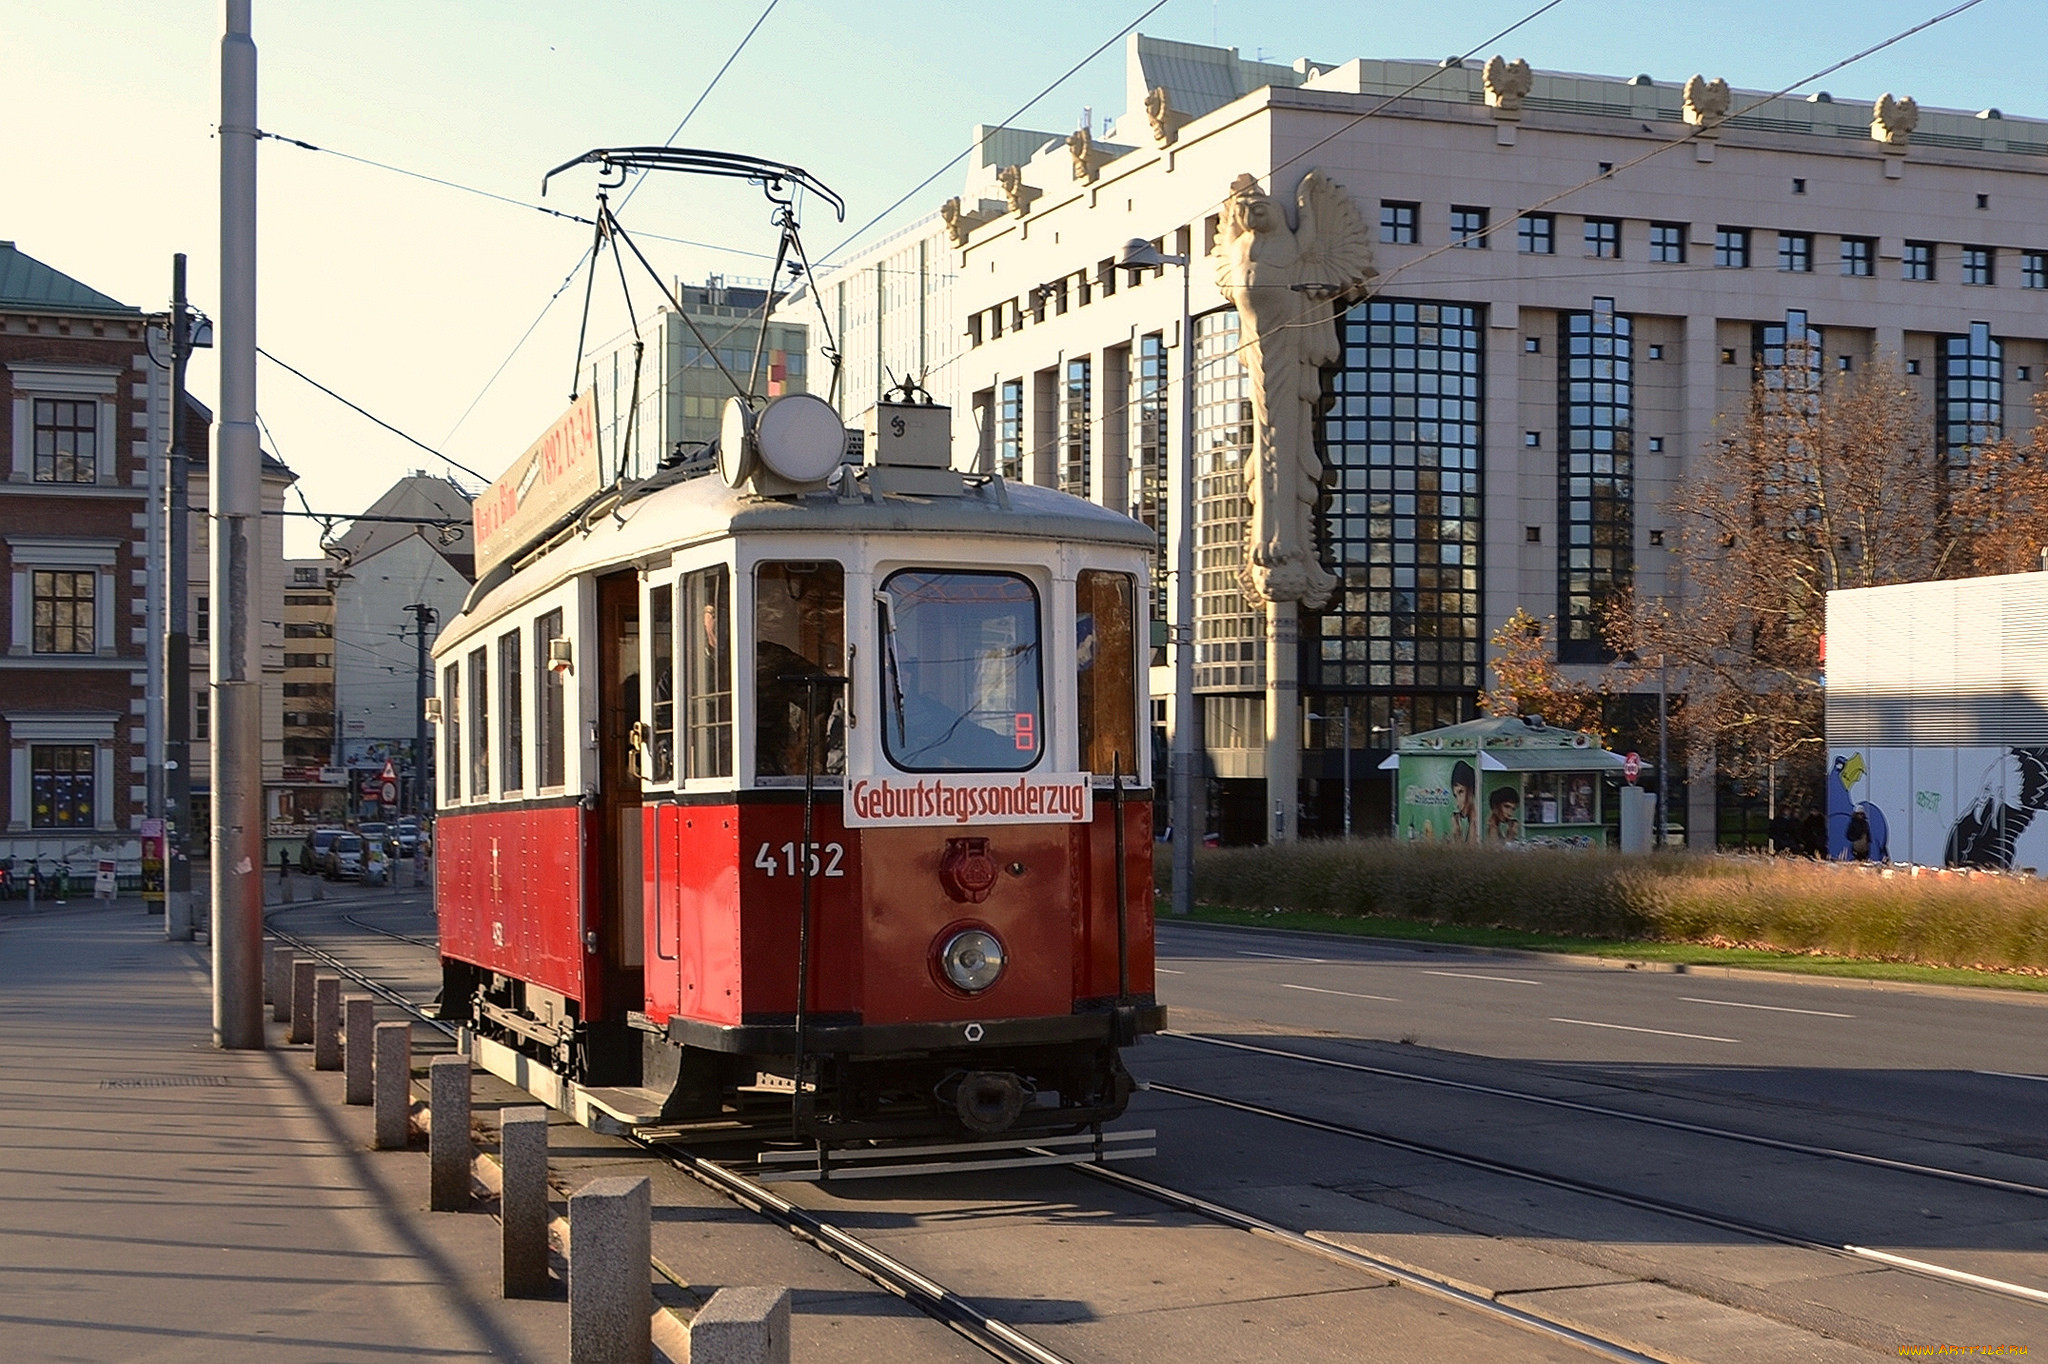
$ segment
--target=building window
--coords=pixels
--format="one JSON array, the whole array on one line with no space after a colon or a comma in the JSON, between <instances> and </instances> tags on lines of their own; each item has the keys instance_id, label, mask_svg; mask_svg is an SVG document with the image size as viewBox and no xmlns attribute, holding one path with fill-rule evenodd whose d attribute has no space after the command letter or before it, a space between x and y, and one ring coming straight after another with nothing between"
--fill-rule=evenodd
<instances>
[{"instance_id":1,"label":"building window","mask_svg":"<svg viewBox=\"0 0 2048 1364\"><path fill-rule=\"evenodd\" d=\"M1664 438L1660 437L1651 437L1648 441L1648 448L1651 453L1662 453L1664 450Z\"/></svg>"},{"instance_id":2,"label":"building window","mask_svg":"<svg viewBox=\"0 0 2048 1364\"><path fill-rule=\"evenodd\" d=\"M1961 251L1962 283L1966 285L1989 286L1994 285L1994 252L1992 248L1974 247L1964 247Z\"/></svg>"},{"instance_id":3,"label":"building window","mask_svg":"<svg viewBox=\"0 0 2048 1364\"><path fill-rule=\"evenodd\" d=\"M1845 276L1869 277L1874 274L1875 239L1864 237L1843 237L1841 243L1841 274Z\"/></svg>"},{"instance_id":4,"label":"building window","mask_svg":"<svg viewBox=\"0 0 2048 1364\"><path fill-rule=\"evenodd\" d=\"M1653 262L1672 263L1684 263L1686 259L1686 243L1689 232L1689 225L1672 223L1653 223L1650 228L1650 258Z\"/></svg>"},{"instance_id":5,"label":"building window","mask_svg":"<svg viewBox=\"0 0 2048 1364\"><path fill-rule=\"evenodd\" d=\"M1542 543L1542 533L1541 526L1525 526L1525 543Z\"/></svg>"},{"instance_id":6,"label":"building window","mask_svg":"<svg viewBox=\"0 0 2048 1364\"><path fill-rule=\"evenodd\" d=\"M1750 232L1748 228L1717 227L1715 242L1715 266L1723 268L1747 268L1750 263Z\"/></svg>"},{"instance_id":7,"label":"building window","mask_svg":"<svg viewBox=\"0 0 2048 1364\"><path fill-rule=\"evenodd\" d=\"M1660 360L1664 359L1664 346L1660 343L1655 343L1648 346L1648 359L1653 360Z\"/></svg>"},{"instance_id":8,"label":"building window","mask_svg":"<svg viewBox=\"0 0 2048 1364\"><path fill-rule=\"evenodd\" d=\"M93 483L97 481L97 428L100 405L94 400L37 399L33 401L34 481L40 483Z\"/></svg>"},{"instance_id":9,"label":"building window","mask_svg":"<svg viewBox=\"0 0 2048 1364\"><path fill-rule=\"evenodd\" d=\"M2021 282L2024 289L2041 289L2048 288L2048 252L2036 251L2026 251L2021 253Z\"/></svg>"},{"instance_id":10,"label":"building window","mask_svg":"<svg viewBox=\"0 0 2048 1364\"><path fill-rule=\"evenodd\" d=\"M1196 612L1196 686L1206 688L1263 686L1263 613L1245 601L1239 579L1249 507L1243 476L1254 440L1255 421L1248 377L1240 350L1239 314L1232 308L1196 318L1195 390Z\"/></svg>"},{"instance_id":11,"label":"building window","mask_svg":"<svg viewBox=\"0 0 2048 1364\"><path fill-rule=\"evenodd\" d=\"M998 471L1005 480L1022 481L1024 474L1022 435L1022 383L1018 378L1002 382L1000 393L997 438Z\"/></svg>"},{"instance_id":12,"label":"building window","mask_svg":"<svg viewBox=\"0 0 2048 1364\"><path fill-rule=\"evenodd\" d=\"M1632 319L1616 313L1611 299L1596 298L1591 311L1564 315L1566 346L1560 365L1560 662L1595 662L1612 657L1601 634L1606 608L1631 586L1633 574Z\"/></svg>"},{"instance_id":13,"label":"building window","mask_svg":"<svg viewBox=\"0 0 2048 1364\"><path fill-rule=\"evenodd\" d=\"M1422 696L1400 704L1412 713L1460 714L1479 688L1482 644L1481 589L1484 328L1481 309L1471 305L1378 299L1350 309L1343 322L1345 361L1336 402L1323 421L1335 492L1327 518L1329 559L1341 582L1322 615L1315 647L1315 685L1435 693L1442 705Z\"/></svg>"},{"instance_id":14,"label":"building window","mask_svg":"<svg viewBox=\"0 0 2048 1364\"><path fill-rule=\"evenodd\" d=\"M566 782L566 674L549 665L553 642L563 638L564 613L560 608L538 617L533 628L534 684L536 699L536 748L537 784L541 789L562 787Z\"/></svg>"},{"instance_id":15,"label":"building window","mask_svg":"<svg viewBox=\"0 0 2048 1364\"><path fill-rule=\"evenodd\" d=\"M1541 446L1541 436L1539 431L1526 431L1524 438L1524 445L1528 448L1536 448Z\"/></svg>"},{"instance_id":16,"label":"building window","mask_svg":"<svg viewBox=\"0 0 2048 1364\"><path fill-rule=\"evenodd\" d=\"M1901 278L1908 281L1932 281L1935 277L1935 249L1933 243L1921 242L1906 242L1903 249Z\"/></svg>"},{"instance_id":17,"label":"building window","mask_svg":"<svg viewBox=\"0 0 2048 1364\"><path fill-rule=\"evenodd\" d=\"M523 789L523 719L521 641L519 632L515 630L500 636L498 643L499 721L503 792L517 792ZM657 679L657 695L661 691Z\"/></svg>"},{"instance_id":18,"label":"building window","mask_svg":"<svg viewBox=\"0 0 2048 1364\"><path fill-rule=\"evenodd\" d=\"M1786 414L1809 420L1819 416L1819 394L1824 365L1825 344L1823 330L1809 325L1805 310L1788 310L1782 323L1760 324L1753 334L1753 350L1760 358L1764 408L1768 415Z\"/></svg>"},{"instance_id":19,"label":"building window","mask_svg":"<svg viewBox=\"0 0 2048 1364\"><path fill-rule=\"evenodd\" d=\"M97 749L93 744L30 745L30 789L31 809L30 828L44 830L92 829L96 826L95 805L95 772Z\"/></svg>"},{"instance_id":20,"label":"building window","mask_svg":"<svg viewBox=\"0 0 2048 1364\"><path fill-rule=\"evenodd\" d=\"M1587 254L1592 257L1607 259L1620 259L1620 220L1603 218L1586 218L1584 228L1584 239Z\"/></svg>"},{"instance_id":21,"label":"building window","mask_svg":"<svg viewBox=\"0 0 2048 1364\"><path fill-rule=\"evenodd\" d=\"M1798 273L1811 273L1813 266L1813 239L1811 234L1780 232L1778 238L1778 268L1782 271Z\"/></svg>"},{"instance_id":22,"label":"building window","mask_svg":"<svg viewBox=\"0 0 2048 1364\"><path fill-rule=\"evenodd\" d=\"M1137 431L1133 517L1153 530L1156 542L1153 559L1152 590L1152 619L1168 620L1168 516L1170 474L1167 353L1163 333L1153 332L1140 337L1136 375Z\"/></svg>"},{"instance_id":23,"label":"building window","mask_svg":"<svg viewBox=\"0 0 2048 1364\"><path fill-rule=\"evenodd\" d=\"M1062 416L1062 459L1060 477L1060 490L1079 497L1088 498L1092 479L1091 441L1092 393L1092 361L1086 358L1068 360Z\"/></svg>"},{"instance_id":24,"label":"building window","mask_svg":"<svg viewBox=\"0 0 2048 1364\"><path fill-rule=\"evenodd\" d=\"M1483 207L1454 206L1451 210L1451 231L1454 246L1471 249L1485 248L1488 244L1484 234L1488 225L1488 210Z\"/></svg>"},{"instance_id":25,"label":"building window","mask_svg":"<svg viewBox=\"0 0 2048 1364\"><path fill-rule=\"evenodd\" d=\"M1522 216L1518 223L1517 233L1519 250L1526 254L1555 254L1555 220L1553 215L1533 213Z\"/></svg>"},{"instance_id":26,"label":"building window","mask_svg":"<svg viewBox=\"0 0 2048 1364\"><path fill-rule=\"evenodd\" d=\"M2001 342L1990 335L1987 323L1973 322L1966 334L1942 337L1938 354L1936 433L1941 450L1951 464L1967 464L1974 449L1998 440L2003 433L2002 400L2003 367Z\"/></svg>"},{"instance_id":27,"label":"building window","mask_svg":"<svg viewBox=\"0 0 2048 1364\"><path fill-rule=\"evenodd\" d=\"M694 625L683 633L682 667L686 710L686 778L722 778L734 775L730 588L728 571L723 565L687 574L683 580L683 619Z\"/></svg>"},{"instance_id":28,"label":"building window","mask_svg":"<svg viewBox=\"0 0 2048 1364\"><path fill-rule=\"evenodd\" d=\"M1524 339L1524 349L1526 353L1540 353L1542 348L1541 343L1541 338L1536 336L1529 336Z\"/></svg>"},{"instance_id":29,"label":"building window","mask_svg":"<svg viewBox=\"0 0 2048 1364\"><path fill-rule=\"evenodd\" d=\"M95 571L35 570L31 573L33 608L33 652L41 654L88 654L96 652L96 588L98 575Z\"/></svg>"},{"instance_id":30,"label":"building window","mask_svg":"<svg viewBox=\"0 0 2048 1364\"><path fill-rule=\"evenodd\" d=\"M1380 240L1385 243L1402 244L1412 244L1417 241L1416 227L1419 204L1410 202L1381 201Z\"/></svg>"},{"instance_id":31,"label":"building window","mask_svg":"<svg viewBox=\"0 0 2048 1364\"><path fill-rule=\"evenodd\" d=\"M205 740L210 738L210 689L195 689L193 693L194 709L193 720L190 736L193 740Z\"/></svg>"},{"instance_id":32,"label":"building window","mask_svg":"<svg viewBox=\"0 0 2048 1364\"><path fill-rule=\"evenodd\" d=\"M200 596L193 599L191 641L195 643L208 643L210 635L210 602L208 597Z\"/></svg>"},{"instance_id":33,"label":"building window","mask_svg":"<svg viewBox=\"0 0 2048 1364\"><path fill-rule=\"evenodd\" d=\"M1802 195L1806 193L1807 181L1803 178L1795 177L1792 181L1792 192L1796 195Z\"/></svg>"}]
</instances>

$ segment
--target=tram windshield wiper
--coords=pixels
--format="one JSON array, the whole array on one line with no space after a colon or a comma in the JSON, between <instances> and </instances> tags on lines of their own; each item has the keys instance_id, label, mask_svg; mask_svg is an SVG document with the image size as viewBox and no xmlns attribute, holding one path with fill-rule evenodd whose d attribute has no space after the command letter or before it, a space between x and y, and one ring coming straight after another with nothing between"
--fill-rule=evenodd
<instances>
[{"instance_id":1,"label":"tram windshield wiper","mask_svg":"<svg viewBox=\"0 0 2048 1364\"><path fill-rule=\"evenodd\" d=\"M900 743L905 737L905 705L897 643L897 632L892 601L887 593L878 591L873 595L879 608L884 637L884 658L883 675L896 725L896 733Z\"/></svg>"}]
</instances>

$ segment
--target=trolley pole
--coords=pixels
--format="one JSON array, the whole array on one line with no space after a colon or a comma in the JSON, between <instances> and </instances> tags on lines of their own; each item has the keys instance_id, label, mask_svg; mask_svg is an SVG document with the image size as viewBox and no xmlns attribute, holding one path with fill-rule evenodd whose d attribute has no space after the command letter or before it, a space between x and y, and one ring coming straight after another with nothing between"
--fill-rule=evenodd
<instances>
[{"instance_id":1,"label":"trolley pole","mask_svg":"<svg viewBox=\"0 0 2048 1364\"><path fill-rule=\"evenodd\" d=\"M260 619L261 475L256 413L256 302L257 52L251 36L251 0L226 0L226 27L221 48L221 276L220 413L210 485L211 506L210 569L216 620L209 651L213 725L212 951L215 1043L227 1049L263 1049L266 1043L262 1017L262 901L264 869L261 770L261 623Z\"/></svg>"}]
</instances>

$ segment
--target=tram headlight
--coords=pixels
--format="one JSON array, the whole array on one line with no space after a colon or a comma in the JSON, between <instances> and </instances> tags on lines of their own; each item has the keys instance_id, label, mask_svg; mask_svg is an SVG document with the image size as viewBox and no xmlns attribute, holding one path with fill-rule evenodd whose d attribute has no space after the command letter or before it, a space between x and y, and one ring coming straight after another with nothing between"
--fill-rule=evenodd
<instances>
[{"instance_id":1,"label":"tram headlight","mask_svg":"<svg viewBox=\"0 0 2048 1364\"><path fill-rule=\"evenodd\" d=\"M964 992L977 993L993 985L1006 965L1006 955L1002 943L991 933L981 929L967 929L952 935L941 950L942 966L949 981Z\"/></svg>"}]
</instances>

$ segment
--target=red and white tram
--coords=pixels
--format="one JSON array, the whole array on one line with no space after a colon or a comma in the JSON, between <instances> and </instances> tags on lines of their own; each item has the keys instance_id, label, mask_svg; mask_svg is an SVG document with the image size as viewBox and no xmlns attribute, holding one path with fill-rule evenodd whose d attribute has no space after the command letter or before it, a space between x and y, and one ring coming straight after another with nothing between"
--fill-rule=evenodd
<instances>
[{"instance_id":1,"label":"red and white tram","mask_svg":"<svg viewBox=\"0 0 2048 1364\"><path fill-rule=\"evenodd\" d=\"M1154 993L1150 747L1143 700L1149 529L1080 498L944 469L944 409L883 406L866 468L838 463L845 436L829 406L803 395L727 415L721 478L663 476L603 494L484 579L436 643L440 812L433 842L444 973L442 1014L580 1084L651 1090L663 1123L715 1119L792 1085L798 1132L821 1141L1073 1130L1118 1116L1131 1090L1118 1050L1164 1024Z\"/></svg>"}]
</instances>

